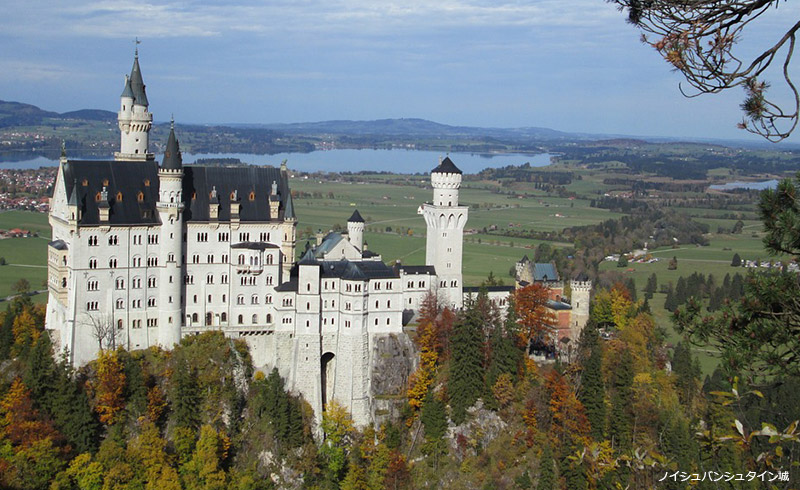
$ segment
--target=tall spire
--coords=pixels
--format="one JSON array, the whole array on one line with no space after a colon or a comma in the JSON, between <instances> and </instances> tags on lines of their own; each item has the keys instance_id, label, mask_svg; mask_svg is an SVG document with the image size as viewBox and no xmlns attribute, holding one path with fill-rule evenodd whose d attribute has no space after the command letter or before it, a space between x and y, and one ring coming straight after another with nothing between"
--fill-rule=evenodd
<instances>
[{"instance_id":1,"label":"tall spire","mask_svg":"<svg viewBox=\"0 0 800 490\"><path fill-rule=\"evenodd\" d=\"M174 131L174 119L173 119L164 156L161 167L162 170L182 170L182 158L179 147L179 144Z\"/></svg>"},{"instance_id":2,"label":"tall spire","mask_svg":"<svg viewBox=\"0 0 800 490\"><path fill-rule=\"evenodd\" d=\"M147 107L149 104L147 98L138 58L138 45L140 42L137 37L136 43L137 44L134 61L129 79L134 99L135 104Z\"/></svg>"}]
</instances>

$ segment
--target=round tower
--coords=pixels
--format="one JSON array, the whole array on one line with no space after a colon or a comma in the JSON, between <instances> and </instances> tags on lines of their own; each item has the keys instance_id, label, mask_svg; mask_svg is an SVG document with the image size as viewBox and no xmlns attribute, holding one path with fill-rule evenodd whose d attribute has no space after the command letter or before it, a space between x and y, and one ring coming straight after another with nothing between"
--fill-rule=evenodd
<instances>
[{"instance_id":1,"label":"round tower","mask_svg":"<svg viewBox=\"0 0 800 490\"><path fill-rule=\"evenodd\" d=\"M159 263L160 280L158 286L159 295L158 312L158 344L167 349L180 342L182 317L181 298L183 279L182 261L183 249L183 237L182 214L183 210L182 189L183 173L182 158L172 124L162 164L158 170L159 184L159 198L156 207L161 223Z\"/></svg>"},{"instance_id":2,"label":"round tower","mask_svg":"<svg viewBox=\"0 0 800 490\"><path fill-rule=\"evenodd\" d=\"M126 76L124 88L120 98L120 110L118 114L118 123L121 134L120 152L115 153L115 160L154 160L154 154L149 153L149 134L152 124L152 115L148 110L149 105L138 59L138 48L137 48L133 65L130 76Z\"/></svg>"},{"instance_id":3,"label":"round tower","mask_svg":"<svg viewBox=\"0 0 800 490\"><path fill-rule=\"evenodd\" d=\"M431 265L435 267L438 291L441 298L448 305L460 308L463 303L462 263L463 230L468 218L468 207L458 205L458 193L462 179L462 173L448 156L435 168L431 171L431 182L433 189L433 202L424 204L417 212L425 217L427 226L426 249L426 265Z\"/></svg>"},{"instance_id":4,"label":"round tower","mask_svg":"<svg viewBox=\"0 0 800 490\"><path fill-rule=\"evenodd\" d=\"M582 273L570 281L571 297L570 299L572 308L570 322L571 338L578 339L582 331L589 319L589 309L592 287L592 282L585 273Z\"/></svg>"},{"instance_id":5,"label":"round tower","mask_svg":"<svg viewBox=\"0 0 800 490\"><path fill-rule=\"evenodd\" d=\"M359 210L355 210L351 217L348 219L347 224L348 235L350 243L363 253L363 246L364 244L363 237L365 222L358 211Z\"/></svg>"}]
</instances>

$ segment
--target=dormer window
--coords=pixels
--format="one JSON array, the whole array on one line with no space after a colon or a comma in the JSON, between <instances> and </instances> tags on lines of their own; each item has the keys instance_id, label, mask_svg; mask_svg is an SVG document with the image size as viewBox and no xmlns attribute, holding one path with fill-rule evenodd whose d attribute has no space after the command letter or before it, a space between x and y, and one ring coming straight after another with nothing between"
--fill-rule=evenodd
<instances>
[{"instance_id":1,"label":"dormer window","mask_svg":"<svg viewBox=\"0 0 800 490\"><path fill-rule=\"evenodd\" d=\"M249 195L249 199L250 201L254 201L255 199L255 195L254 191L251 191Z\"/></svg>"},{"instance_id":2,"label":"dormer window","mask_svg":"<svg viewBox=\"0 0 800 490\"><path fill-rule=\"evenodd\" d=\"M149 179L145 179L144 182L145 187L149 187L150 185L150 181Z\"/></svg>"},{"instance_id":3,"label":"dormer window","mask_svg":"<svg viewBox=\"0 0 800 490\"><path fill-rule=\"evenodd\" d=\"M88 185L88 179L84 178L82 181L82 185L83 187L87 187Z\"/></svg>"},{"instance_id":4,"label":"dormer window","mask_svg":"<svg viewBox=\"0 0 800 490\"><path fill-rule=\"evenodd\" d=\"M235 190L230 193L230 199L231 201L235 201L237 197Z\"/></svg>"},{"instance_id":5,"label":"dormer window","mask_svg":"<svg viewBox=\"0 0 800 490\"><path fill-rule=\"evenodd\" d=\"M117 202L121 202L123 199L122 193L119 190L116 196L116 200Z\"/></svg>"},{"instance_id":6,"label":"dormer window","mask_svg":"<svg viewBox=\"0 0 800 490\"><path fill-rule=\"evenodd\" d=\"M104 179L103 182L103 186L107 186L106 187L110 184L109 183L108 179Z\"/></svg>"},{"instance_id":7,"label":"dormer window","mask_svg":"<svg viewBox=\"0 0 800 490\"><path fill-rule=\"evenodd\" d=\"M144 201L144 196L143 192L140 191L137 196L137 201L140 203Z\"/></svg>"},{"instance_id":8,"label":"dormer window","mask_svg":"<svg viewBox=\"0 0 800 490\"><path fill-rule=\"evenodd\" d=\"M102 192L97 192L96 196L95 197L96 202L100 202L102 198L101 193Z\"/></svg>"}]
</instances>

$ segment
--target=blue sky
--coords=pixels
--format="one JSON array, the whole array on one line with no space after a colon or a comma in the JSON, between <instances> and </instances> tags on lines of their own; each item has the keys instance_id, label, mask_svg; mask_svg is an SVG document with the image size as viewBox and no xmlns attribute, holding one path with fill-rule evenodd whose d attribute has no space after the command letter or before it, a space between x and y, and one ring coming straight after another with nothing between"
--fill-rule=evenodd
<instances>
[{"instance_id":1,"label":"blue sky","mask_svg":"<svg viewBox=\"0 0 800 490\"><path fill-rule=\"evenodd\" d=\"M132 63L135 36L141 38L140 61L155 120L166 121L173 113L177 123L262 123L417 117L454 125L507 127L538 126L573 132L760 140L736 128L743 91L686 100L677 89L680 78L651 48L639 42L639 32L624 21L624 14L602 0L540 0L518 1L459 0L284 0L215 2L184 0L153 3L110 0L96 2L27 0L6 3L0 41L0 99L22 101L60 112L85 108L116 110L124 78ZM782 27L800 17L796 3L790 3L753 25L743 42L754 49L774 42ZM788 141L800 143L800 134Z\"/></svg>"}]
</instances>

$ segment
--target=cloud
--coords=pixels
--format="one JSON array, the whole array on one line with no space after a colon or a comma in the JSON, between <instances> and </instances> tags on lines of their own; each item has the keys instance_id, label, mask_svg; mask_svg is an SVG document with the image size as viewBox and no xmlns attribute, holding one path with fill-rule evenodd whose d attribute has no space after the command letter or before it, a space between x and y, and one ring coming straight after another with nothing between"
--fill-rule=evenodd
<instances>
[{"instance_id":1,"label":"cloud","mask_svg":"<svg viewBox=\"0 0 800 490\"><path fill-rule=\"evenodd\" d=\"M0 60L0 80L4 81L25 82L59 82L66 78L73 79L89 79L90 75L84 71L79 71L71 67L49 63L39 63L30 61L8 60Z\"/></svg>"}]
</instances>

